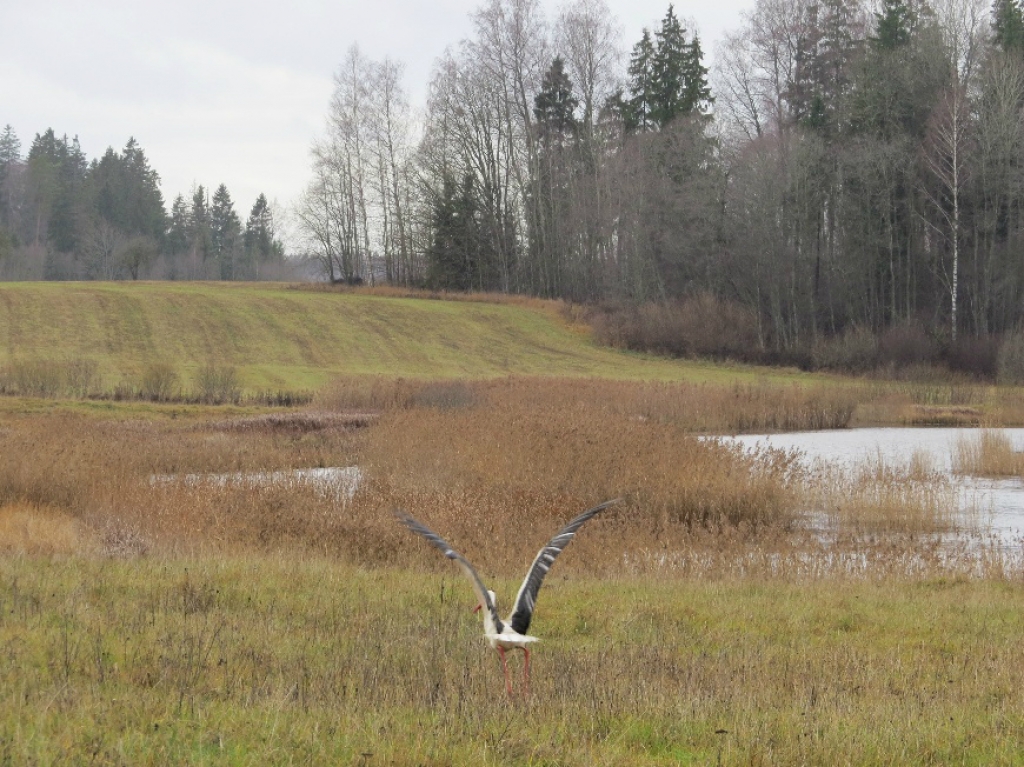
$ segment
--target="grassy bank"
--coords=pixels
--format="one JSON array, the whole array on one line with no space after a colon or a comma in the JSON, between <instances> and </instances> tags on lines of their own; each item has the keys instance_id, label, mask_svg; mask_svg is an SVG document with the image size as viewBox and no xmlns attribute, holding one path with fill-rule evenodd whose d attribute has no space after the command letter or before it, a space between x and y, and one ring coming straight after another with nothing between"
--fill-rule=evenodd
<instances>
[{"instance_id":1,"label":"grassy bank","mask_svg":"<svg viewBox=\"0 0 1024 767\"><path fill-rule=\"evenodd\" d=\"M511 374L668 380L724 380L732 375L751 381L757 374L785 378L791 374L716 367L709 364L684 364L600 347L559 315L557 304L526 300L456 301L380 296L370 293L317 291L273 284L133 283L9 283L0 285L0 368L44 359L94 369L95 379L84 386L107 392L124 383L138 386L156 363L168 366L187 389L207 365L237 368L241 387L247 391L309 391L322 386L333 374L382 375L432 379L489 378Z\"/></svg>"},{"instance_id":2,"label":"grassy bank","mask_svg":"<svg viewBox=\"0 0 1024 767\"><path fill-rule=\"evenodd\" d=\"M134 283L9 283L0 285L0 395L0 413L52 410L54 401L63 409L131 417L147 414L144 406L87 405L91 402L172 402L186 415L202 404L226 403L251 408L307 405L313 399L332 401L373 390L395 386L399 378L418 386L432 382L487 382L509 377L697 386L711 416L689 418L700 429L747 431L877 424L948 425L1024 425L1024 398L1018 388L989 386L962 381L888 382L809 374L790 369L664 359L599 346L576 314L560 304L512 297L478 296L446 301L430 295L373 291L342 292L272 284ZM825 405L817 419L806 416L816 398ZM833 408L840 399L850 412L841 421ZM755 414L744 401L761 398ZM741 407L733 413L727 404L735 396ZM689 401L695 392L683 389L679 397ZM147 411L159 418L170 409Z\"/></svg>"}]
</instances>

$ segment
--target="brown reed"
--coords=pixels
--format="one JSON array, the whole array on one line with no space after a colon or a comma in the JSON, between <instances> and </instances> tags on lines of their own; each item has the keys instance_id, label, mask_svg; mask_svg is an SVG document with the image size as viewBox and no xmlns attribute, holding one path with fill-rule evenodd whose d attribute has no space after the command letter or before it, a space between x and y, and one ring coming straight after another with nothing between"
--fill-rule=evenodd
<instances>
[{"instance_id":1,"label":"brown reed","mask_svg":"<svg viewBox=\"0 0 1024 767\"><path fill-rule=\"evenodd\" d=\"M124 420L81 416L63 412L20 416L0 431L0 504L22 503L59 511L85 526L103 550L120 557L161 551L232 552L300 549L371 566L403 563L440 569L445 563L394 523L393 510L402 508L432 525L496 574L517 576L557 525L584 508L612 497L625 496L628 501L594 521L574 545L559 569L599 573L662 567L687 552L725 563L746 551L782 553L818 544L806 537L802 517L807 509L829 508L833 526L858 539L876 533L947 529L950 515L945 488L927 480L873 470L839 484L804 472L791 453L763 450L750 453L694 435L696 425L818 423L822 412L842 413L846 394L796 387L715 387L513 378L486 382L426 382L353 379L342 381L307 412L181 420ZM351 501L343 502L301 485L155 481L159 477L359 465L363 481Z\"/></svg>"},{"instance_id":2,"label":"brown reed","mask_svg":"<svg viewBox=\"0 0 1024 767\"><path fill-rule=\"evenodd\" d=\"M1014 450L1011 440L1005 433L995 430L984 430L976 436L958 438L954 444L953 461L954 471L961 474L986 477L1024 477L1024 453Z\"/></svg>"}]
</instances>

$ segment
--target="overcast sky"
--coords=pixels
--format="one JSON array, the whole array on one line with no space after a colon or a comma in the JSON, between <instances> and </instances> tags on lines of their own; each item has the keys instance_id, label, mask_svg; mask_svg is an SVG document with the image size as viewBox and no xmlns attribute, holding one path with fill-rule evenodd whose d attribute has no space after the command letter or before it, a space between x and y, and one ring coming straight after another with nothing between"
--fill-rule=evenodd
<instances>
[{"instance_id":1,"label":"overcast sky","mask_svg":"<svg viewBox=\"0 0 1024 767\"><path fill-rule=\"evenodd\" d=\"M373 59L389 56L406 64L405 85L415 109L421 108L432 65L445 48L471 35L470 13L483 5L482 0L340 0L329 2L298 0L276 4L213 0L180 0L160 4L139 0L0 0L0 127L11 124L27 152L34 135L52 127L58 134L77 135L88 159L97 158L110 146L119 149L134 135L159 175L167 207L179 192L188 197L193 186L226 184L243 221L260 191L284 207L295 201L309 179L309 145L323 132L334 73L353 42ZM713 3L677 2L676 15L696 24L708 63L723 32L736 29L754 0L719 0ZM668 7L668 0L607 0L622 27L626 51L634 45L644 27L657 28ZM562 0L541 0L550 20L554 18Z\"/></svg>"}]
</instances>

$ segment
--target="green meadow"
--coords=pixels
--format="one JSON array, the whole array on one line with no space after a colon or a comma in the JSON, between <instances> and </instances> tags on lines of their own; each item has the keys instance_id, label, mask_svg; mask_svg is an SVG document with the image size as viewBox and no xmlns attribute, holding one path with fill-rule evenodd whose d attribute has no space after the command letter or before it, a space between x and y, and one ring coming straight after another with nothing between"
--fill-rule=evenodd
<instances>
[{"instance_id":1,"label":"green meadow","mask_svg":"<svg viewBox=\"0 0 1024 767\"><path fill-rule=\"evenodd\" d=\"M170 364L186 382L205 364L234 365L246 390L314 390L338 374L428 378L491 378L510 374L658 380L723 380L730 375L752 380L757 375L784 378L786 374L739 369L726 373L714 365L679 363L597 347L584 330L574 330L553 305L540 302L454 301L308 289L273 284L135 283L9 283L0 285L0 366L24 360L91 361L97 366L102 388L111 388L125 378L139 377L155 362Z\"/></svg>"}]
</instances>

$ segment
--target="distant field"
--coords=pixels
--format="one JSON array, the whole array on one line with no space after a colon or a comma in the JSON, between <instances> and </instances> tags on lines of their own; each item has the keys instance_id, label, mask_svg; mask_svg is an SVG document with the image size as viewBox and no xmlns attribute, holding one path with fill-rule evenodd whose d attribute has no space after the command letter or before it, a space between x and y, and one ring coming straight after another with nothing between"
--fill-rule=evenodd
<instances>
[{"instance_id":1,"label":"distant field","mask_svg":"<svg viewBox=\"0 0 1024 767\"><path fill-rule=\"evenodd\" d=\"M585 329L574 328L557 313L556 305L539 302L450 301L377 296L368 293L319 291L276 284L142 283L0 283L0 366L21 360L91 361L96 364L103 387L109 388L159 362L171 364L186 383L202 365L234 365L244 388L296 391L318 388L333 375L380 375L435 379L500 377L508 374L623 379L712 381L794 377L793 372L664 360L595 346Z\"/></svg>"}]
</instances>

